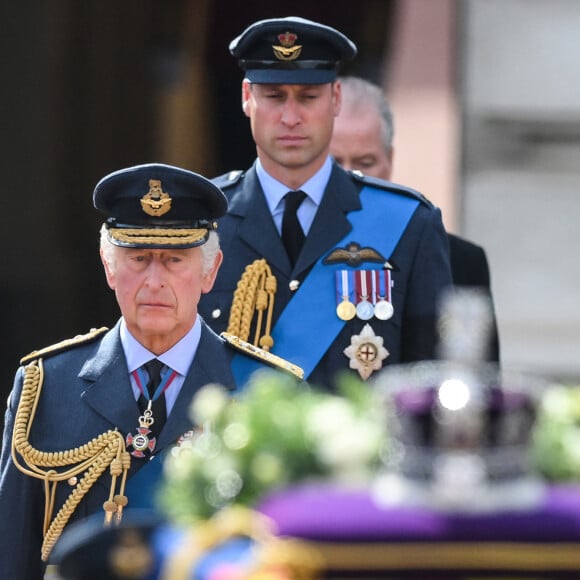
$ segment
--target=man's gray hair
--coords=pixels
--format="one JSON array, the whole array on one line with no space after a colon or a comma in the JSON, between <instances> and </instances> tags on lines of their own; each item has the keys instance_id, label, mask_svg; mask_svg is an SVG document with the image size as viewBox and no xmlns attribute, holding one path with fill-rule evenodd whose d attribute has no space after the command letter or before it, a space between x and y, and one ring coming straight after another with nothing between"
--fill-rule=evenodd
<instances>
[{"instance_id":1,"label":"man's gray hair","mask_svg":"<svg viewBox=\"0 0 580 580\"><path fill-rule=\"evenodd\" d=\"M217 232L210 230L207 242L201 246L202 252L202 266L203 274L207 274L213 268L216 257L220 249L219 238ZM114 255L116 246L109 241L106 225L102 224L100 231L100 247L102 251L104 260L114 269Z\"/></svg>"},{"instance_id":2,"label":"man's gray hair","mask_svg":"<svg viewBox=\"0 0 580 580\"><path fill-rule=\"evenodd\" d=\"M342 107L349 108L355 111L365 109L370 106L376 109L382 121L381 126L381 136L384 147L388 151L392 147L394 134L394 124L392 111L388 101L381 87L367 80L353 76L339 76L342 87Z\"/></svg>"}]
</instances>

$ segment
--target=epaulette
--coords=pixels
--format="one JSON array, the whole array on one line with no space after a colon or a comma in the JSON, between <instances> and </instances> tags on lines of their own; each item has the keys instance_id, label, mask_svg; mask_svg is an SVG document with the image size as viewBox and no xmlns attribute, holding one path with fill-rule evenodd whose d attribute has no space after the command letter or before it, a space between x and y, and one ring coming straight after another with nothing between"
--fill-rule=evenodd
<instances>
[{"instance_id":1,"label":"epaulette","mask_svg":"<svg viewBox=\"0 0 580 580\"><path fill-rule=\"evenodd\" d=\"M221 189L226 189L239 182L239 181L243 176L245 172L242 170L233 170L224 174L211 179L212 183Z\"/></svg>"},{"instance_id":2,"label":"epaulette","mask_svg":"<svg viewBox=\"0 0 580 580\"><path fill-rule=\"evenodd\" d=\"M102 327L97 329L91 329L88 333L76 336L72 338L66 339L42 349L33 351L20 359L20 364L25 364L35 359L42 358L54 355L79 345L88 343L94 340L109 330L107 327Z\"/></svg>"},{"instance_id":3,"label":"epaulette","mask_svg":"<svg viewBox=\"0 0 580 580\"><path fill-rule=\"evenodd\" d=\"M403 185L366 175L356 170L347 172L357 181L366 185L393 192L398 193L417 200L429 207L433 207L433 203L426 197L418 191Z\"/></svg>"},{"instance_id":4,"label":"epaulette","mask_svg":"<svg viewBox=\"0 0 580 580\"><path fill-rule=\"evenodd\" d=\"M233 334L224 331L220 335L230 347L251 357L267 364L273 367L281 369L291 373L301 380L304 378L304 372L302 368L282 358L241 339Z\"/></svg>"}]
</instances>

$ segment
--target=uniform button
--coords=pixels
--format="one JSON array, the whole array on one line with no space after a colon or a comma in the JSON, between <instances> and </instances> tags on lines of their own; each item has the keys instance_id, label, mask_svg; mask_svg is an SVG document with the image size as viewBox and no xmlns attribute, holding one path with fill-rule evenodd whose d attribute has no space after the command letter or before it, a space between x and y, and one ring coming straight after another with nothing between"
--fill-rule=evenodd
<instances>
[{"instance_id":1,"label":"uniform button","mask_svg":"<svg viewBox=\"0 0 580 580\"><path fill-rule=\"evenodd\" d=\"M211 314L211 317L214 319L216 319L220 317L221 315L221 309L214 309Z\"/></svg>"},{"instance_id":2,"label":"uniform button","mask_svg":"<svg viewBox=\"0 0 580 580\"><path fill-rule=\"evenodd\" d=\"M68 478L67 482L70 486L74 486L77 484L78 480L76 476L75 476Z\"/></svg>"},{"instance_id":3,"label":"uniform button","mask_svg":"<svg viewBox=\"0 0 580 580\"><path fill-rule=\"evenodd\" d=\"M289 289L294 292L295 291L299 288L300 284L301 283L297 280L291 280L289 284Z\"/></svg>"}]
</instances>

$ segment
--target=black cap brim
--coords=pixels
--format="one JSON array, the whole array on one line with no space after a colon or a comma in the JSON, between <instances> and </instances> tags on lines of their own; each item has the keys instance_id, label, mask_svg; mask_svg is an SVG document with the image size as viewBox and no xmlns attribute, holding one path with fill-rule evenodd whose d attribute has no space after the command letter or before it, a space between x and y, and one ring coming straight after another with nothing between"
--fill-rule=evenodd
<instances>
[{"instance_id":1,"label":"black cap brim","mask_svg":"<svg viewBox=\"0 0 580 580\"><path fill-rule=\"evenodd\" d=\"M325 84L333 82L337 77L337 72L334 70L308 69L281 70L271 69L255 69L246 71L245 76L250 82L258 84Z\"/></svg>"}]
</instances>

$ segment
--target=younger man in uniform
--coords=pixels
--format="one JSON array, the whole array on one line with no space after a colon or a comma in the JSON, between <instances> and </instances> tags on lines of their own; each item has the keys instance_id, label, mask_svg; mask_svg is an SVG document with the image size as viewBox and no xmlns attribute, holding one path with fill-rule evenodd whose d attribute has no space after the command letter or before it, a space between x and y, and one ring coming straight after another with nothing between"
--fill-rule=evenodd
<instances>
[{"instance_id":1,"label":"younger man in uniform","mask_svg":"<svg viewBox=\"0 0 580 580\"><path fill-rule=\"evenodd\" d=\"M336 75L340 64L355 57L357 47L340 31L296 16L255 22L230 43L230 51L246 74L242 84L242 110L249 119L258 157L250 170L231 172L215 181L229 198L229 211L220 221L220 239L226 255L212 292L200 300L200 312L218 333L229 327L234 334L247 331L256 278L246 267L266 268L276 281L273 311L266 317L262 296L256 302L261 317L273 322L270 337L268 323L261 344L303 368L310 383L333 390L338 374L350 371L365 379L386 365L434 358L438 296L451 282L447 240L439 210L417 192L379 180L349 174L332 161L329 152L334 120L341 107L341 87Z\"/></svg>"}]
</instances>

